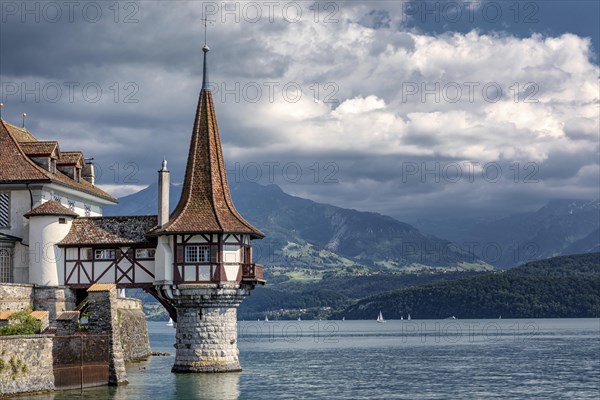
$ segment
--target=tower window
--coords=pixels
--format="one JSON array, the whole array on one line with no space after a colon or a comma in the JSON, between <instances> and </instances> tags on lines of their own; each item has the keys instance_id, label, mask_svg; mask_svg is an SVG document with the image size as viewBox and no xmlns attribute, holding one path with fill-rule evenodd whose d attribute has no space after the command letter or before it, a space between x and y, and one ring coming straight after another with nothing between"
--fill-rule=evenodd
<instances>
[{"instance_id":1,"label":"tower window","mask_svg":"<svg viewBox=\"0 0 600 400\"><path fill-rule=\"evenodd\" d=\"M67 222L66 223L66 218L62 217L61 216L58 220L60 225L61 224L66 224Z\"/></svg>"},{"instance_id":2,"label":"tower window","mask_svg":"<svg viewBox=\"0 0 600 400\"><path fill-rule=\"evenodd\" d=\"M204 245L190 245L185 247L185 263L193 263L210 262L210 246Z\"/></svg>"},{"instance_id":3,"label":"tower window","mask_svg":"<svg viewBox=\"0 0 600 400\"><path fill-rule=\"evenodd\" d=\"M10 197L8 193L0 193L0 228L6 227L10 227Z\"/></svg>"}]
</instances>

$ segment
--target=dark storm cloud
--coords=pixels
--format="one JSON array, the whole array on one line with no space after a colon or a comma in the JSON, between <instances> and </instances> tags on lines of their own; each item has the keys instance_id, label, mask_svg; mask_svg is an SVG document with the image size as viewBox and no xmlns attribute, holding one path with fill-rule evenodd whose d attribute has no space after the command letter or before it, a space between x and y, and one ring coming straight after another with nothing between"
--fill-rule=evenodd
<instances>
[{"instance_id":1,"label":"dark storm cloud","mask_svg":"<svg viewBox=\"0 0 600 400\"><path fill-rule=\"evenodd\" d=\"M401 4L393 2L369 3L341 2L337 24L309 24L314 15L305 10L303 25L282 20L252 22L222 23L218 14L209 28L209 79L220 90L213 92L230 179L277 183L289 192L332 204L406 218L447 213L486 214L535 208L553 197L592 197L597 190L597 117L587 114L577 96L561 98L561 84L574 91L573 76L586 76L589 67L580 56L587 55L577 37L556 38L547 47L543 39L510 42L510 33L482 38L476 33L455 37L451 31L437 37L397 31L401 23ZM80 2L100 5L104 16L95 24L76 14L74 22L21 22L21 16L6 16L0 25L0 80L5 119L19 125L21 112L28 112L27 127L42 140L60 140L62 150L81 150L94 157L101 172L100 183L112 185L143 185L154 182L162 158L167 157L174 181L182 181L202 73L202 2L138 2L134 15L122 2L117 23L110 2ZM506 111L498 104L464 101L454 104L402 99L403 84L496 79L499 74L511 83L516 79L537 79L541 95L552 97L547 115L541 108L516 108ZM265 100L266 90L255 104L239 93L223 96L222 90L254 85L264 86L265 82L301 84L305 100L314 96L316 101L289 103L278 94L274 101ZM55 103L45 95L6 95L7 84L48 87L49 82L63 87L68 81L79 84L72 102L65 93ZM465 159L482 164L495 161L502 172L499 179L477 173L471 182ZM538 127L553 118L561 119L555 108L567 104L573 119L564 118L564 140L554 127ZM82 97L82 86L93 83L103 90L98 102ZM336 83L335 102L323 106L323 84ZM526 162L535 162L537 182L523 182ZM358 109L333 115L339 104L356 97ZM368 95L385 104L376 110L359 108ZM505 52L482 63L477 60L496 51L502 45ZM512 58L519 68L496 66ZM518 119L533 112L535 125ZM527 64L524 59L535 50L541 53ZM515 180L513 162L519 162L520 176ZM321 97L313 93L314 84L320 84ZM462 167L458 181L452 165ZM552 130L556 136L548 137L538 133ZM568 48L555 56L551 49ZM459 26L466 33L473 27ZM464 123L470 118L478 123Z\"/></svg>"}]
</instances>

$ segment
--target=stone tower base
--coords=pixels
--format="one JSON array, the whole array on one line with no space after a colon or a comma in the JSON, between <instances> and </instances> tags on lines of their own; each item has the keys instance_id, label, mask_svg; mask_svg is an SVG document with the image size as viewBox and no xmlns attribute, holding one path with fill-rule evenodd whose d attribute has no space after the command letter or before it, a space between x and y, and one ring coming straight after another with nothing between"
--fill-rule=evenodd
<instances>
[{"instance_id":1,"label":"stone tower base","mask_svg":"<svg viewBox=\"0 0 600 400\"><path fill-rule=\"evenodd\" d=\"M220 286L216 285L178 285L169 300L177 310L176 357L172 372L181 373L201 373L232 372L241 371L238 356L239 352L237 344L237 307L250 292L250 287L235 285Z\"/></svg>"}]
</instances>

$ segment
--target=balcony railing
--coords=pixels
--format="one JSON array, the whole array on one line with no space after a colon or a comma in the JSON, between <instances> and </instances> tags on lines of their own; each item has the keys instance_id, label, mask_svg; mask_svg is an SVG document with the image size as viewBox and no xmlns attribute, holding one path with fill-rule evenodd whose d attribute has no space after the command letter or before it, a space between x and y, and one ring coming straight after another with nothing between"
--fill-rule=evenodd
<instances>
[{"instance_id":1,"label":"balcony railing","mask_svg":"<svg viewBox=\"0 0 600 400\"><path fill-rule=\"evenodd\" d=\"M174 271L174 281L178 283L218 283L226 280L223 263L219 263L217 264L201 264L187 265L193 269L187 271L184 278L179 271L179 266L175 266ZM242 269L241 281L264 284L267 282L264 278L264 267L261 265L252 263L254 264L239 264ZM203 280L199 279L202 275L199 269L202 266L210 266L209 276L213 278L209 280Z\"/></svg>"},{"instance_id":2,"label":"balcony railing","mask_svg":"<svg viewBox=\"0 0 600 400\"><path fill-rule=\"evenodd\" d=\"M265 284L266 280L264 278L264 268L261 264L243 264L242 269L242 281L249 281L256 282L261 284Z\"/></svg>"}]
</instances>

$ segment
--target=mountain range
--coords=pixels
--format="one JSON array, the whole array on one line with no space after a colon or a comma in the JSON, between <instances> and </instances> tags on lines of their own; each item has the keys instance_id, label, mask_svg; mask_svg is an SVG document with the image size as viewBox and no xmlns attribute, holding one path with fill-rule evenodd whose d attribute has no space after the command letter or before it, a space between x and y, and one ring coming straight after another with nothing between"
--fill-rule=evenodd
<instances>
[{"instance_id":1,"label":"mountain range","mask_svg":"<svg viewBox=\"0 0 600 400\"><path fill-rule=\"evenodd\" d=\"M238 211L251 223L267 234L265 239L254 242L253 251L255 261L268 266L268 276L270 283L290 280L307 281L318 281L325 275L365 275L373 273L392 273L421 271L430 269L447 271L482 270L493 270L492 266L483 262L450 241L423 233L413 226L380 214L340 208L289 195L276 185L264 185L242 182L231 185L231 193ZM140 192L121 198L117 206L104 207L104 215L147 215L156 213L157 185L153 184ZM175 207L181 192L181 186L171 184L170 197L171 210Z\"/></svg>"},{"instance_id":2,"label":"mountain range","mask_svg":"<svg viewBox=\"0 0 600 400\"><path fill-rule=\"evenodd\" d=\"M402 273L426 270L489 270L495 267L506 269L528 261L556 256L600 251L600 200L551 200L537 211L513 214L501 218L474 221L465 217L436 221L416 221L414 226L377 213L363 212L320 203L287 194L277 185L261 185L257 183L236 182L231 185L231 193L237 208L246 219L266 233L267 238L254 242L254 261L270 266L268 272L271 283L288 280L309 281L319 280L325 275L362 275L374 273ZM118 205L105 207L104 215L147 215L157 213L157 185L153 184L139 192L120 198ZM171 209L175 208L181 192L181 185L171 185L170 196Z\"/></svg>"},{"instance_id":3,"label":"mountain range","mask_svg":"<svg viewBox=\"0 0 600 400\"><path fill-rule=\"evenodd\" d=\"M536 211L517 213L500 218L476 221L465 219L457 219L445 221L421 221L415 223L420 229L457 243L463 248L471 251L479 258L500 268L506 269L529 261L556 256L600 251L600 200L553 199Z\"/></svg>"}]
</instances>

